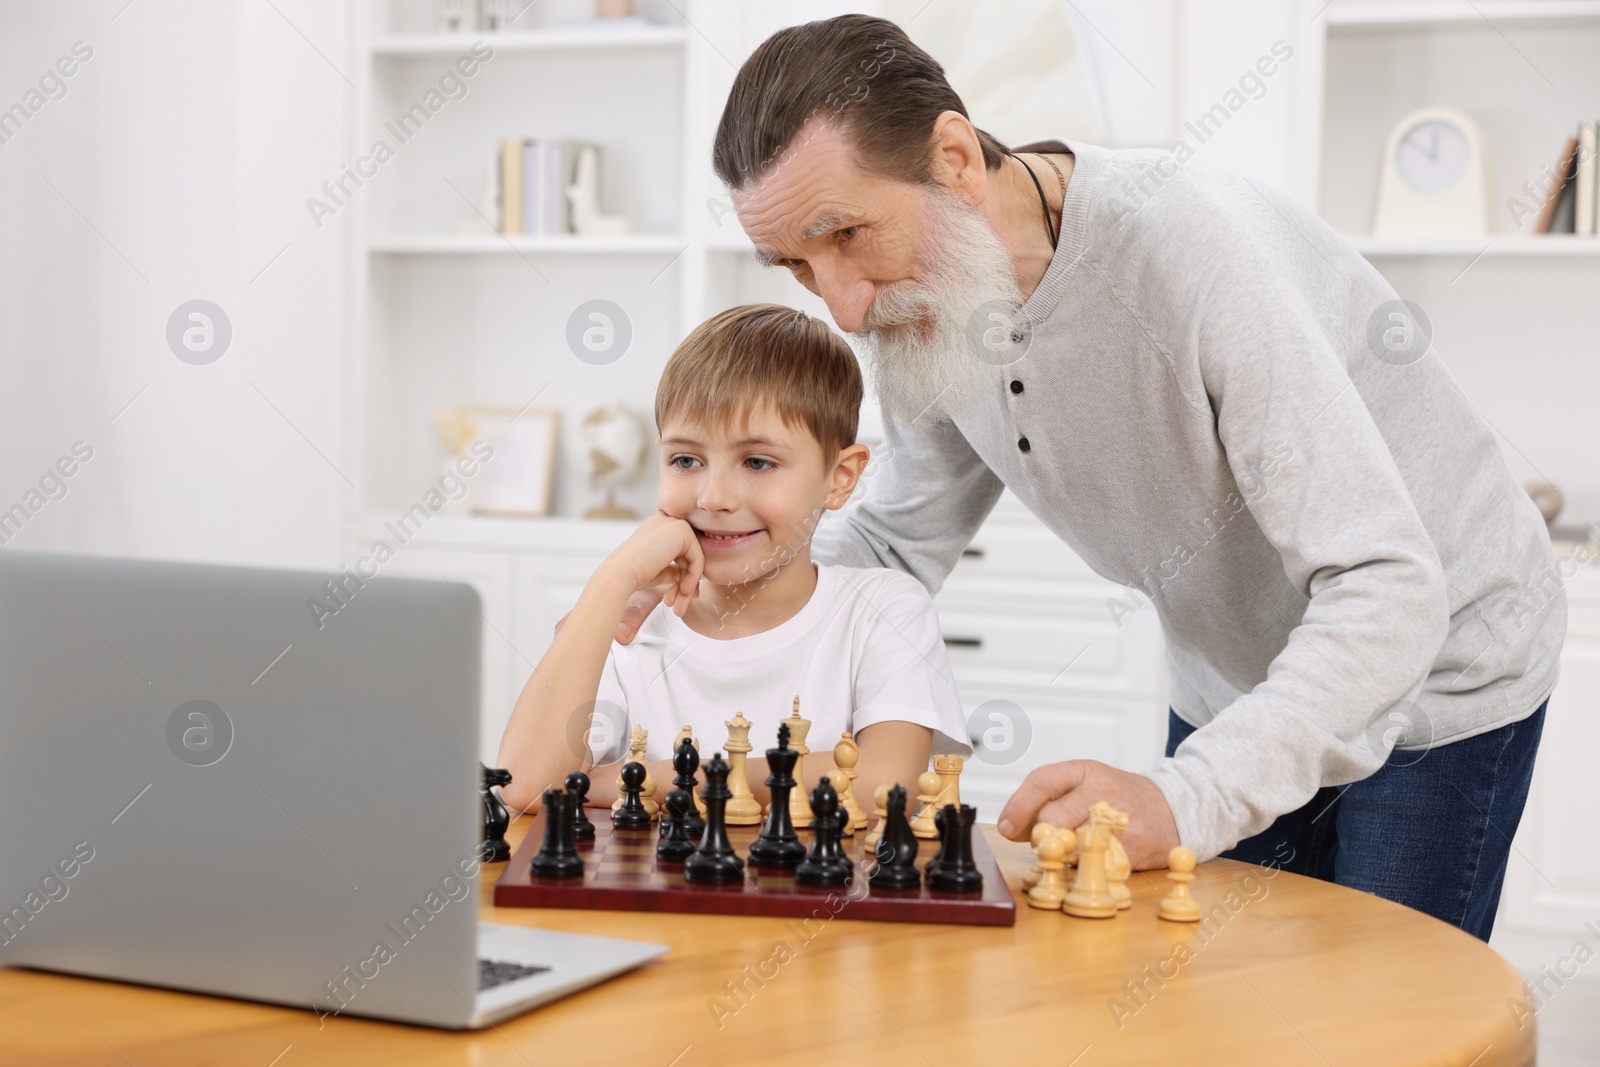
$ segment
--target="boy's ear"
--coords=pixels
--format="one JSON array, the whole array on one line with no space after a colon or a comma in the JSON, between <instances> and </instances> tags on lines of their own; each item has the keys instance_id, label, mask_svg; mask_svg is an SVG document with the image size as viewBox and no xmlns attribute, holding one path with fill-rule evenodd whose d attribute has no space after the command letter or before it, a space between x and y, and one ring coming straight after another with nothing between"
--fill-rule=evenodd
<instances>
[{"instance_id":1,"label":"boy's ear","mask_svg":"<svg viewBox=\"0 0 1600 1067\"><path fill-rule=\"evenodd\" d=\"M824 505L830 510L837 510L847 503L860 480L870 457L870 450L867 445L856 443L841 450L831 473L830 489Z\"/></svg>"}]
</instances>

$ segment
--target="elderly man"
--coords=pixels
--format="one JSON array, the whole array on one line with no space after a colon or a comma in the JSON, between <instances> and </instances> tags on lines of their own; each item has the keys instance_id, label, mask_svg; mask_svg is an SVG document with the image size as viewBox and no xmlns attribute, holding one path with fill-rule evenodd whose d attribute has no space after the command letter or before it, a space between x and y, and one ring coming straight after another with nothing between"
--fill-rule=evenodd
<instances>
[{"instance_id":1,"label":"elderly man","mask_svg":"<svg viewBox=\"0 0 1600 1067\"><path fill-rule=\"evenodd\" d=\"M1138 867L1162 866L1172 846L1278 865L1383 895L1488 938L1557 670L1566 614L1546 527L1505 466L1492 431L1430 348L1425 321L1324 222L1274 189L1190 161L1186 144L1169 153L1043 141L1010 150L973 125L938 65L890 21L851 15L776 32L738 72L715 138L714 166L761 257L824 299L838 326L859 338L882 406L888 457L872 495L817 532L815 556L835 563L900 567L936 590L1006 487L1100 574L1140 591L1160 614L1172 692L1167 755L1144 775L1071 758L1033 771L998 817L1002 834L1024 841L1036 819L1075 827L1098 799L1132 814L1124 845Z\"/></svg>"}]
</instances>

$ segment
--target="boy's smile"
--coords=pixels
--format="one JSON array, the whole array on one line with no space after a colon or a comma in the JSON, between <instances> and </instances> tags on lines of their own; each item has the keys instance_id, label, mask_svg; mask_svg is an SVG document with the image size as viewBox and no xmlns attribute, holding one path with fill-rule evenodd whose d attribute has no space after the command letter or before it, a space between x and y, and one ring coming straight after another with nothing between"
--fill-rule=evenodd
<instances>
[{"instance_id":1,"label":"boy's smile","mask_svg":"<svg viewBox=\"0 0 1600 1067\"><path fill-rule=\"evenodd\" d=\"M748 544L766 531L760 529L740 532L716 531L695 527L695 531L700 539L703 548L709 551L730 549Z\"/></svg>"}]
</instances>

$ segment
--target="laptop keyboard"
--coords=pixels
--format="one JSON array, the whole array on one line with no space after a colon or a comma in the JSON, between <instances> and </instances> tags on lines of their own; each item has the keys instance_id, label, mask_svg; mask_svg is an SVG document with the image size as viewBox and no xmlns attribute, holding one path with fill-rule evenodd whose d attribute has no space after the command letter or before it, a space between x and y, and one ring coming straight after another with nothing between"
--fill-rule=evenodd
<instances>
[{"instance_id":1,"label":"laptop keyboard","mask_svg":"<svg viewBox=\"0 0 1600 1067\"><path fill-rule=\"evenodd\" d=\"M479 958L478 963L478 991L485 991L521 978L548 972L552 968L505 961L490 960Z\"/></svg>"}]
</instances>

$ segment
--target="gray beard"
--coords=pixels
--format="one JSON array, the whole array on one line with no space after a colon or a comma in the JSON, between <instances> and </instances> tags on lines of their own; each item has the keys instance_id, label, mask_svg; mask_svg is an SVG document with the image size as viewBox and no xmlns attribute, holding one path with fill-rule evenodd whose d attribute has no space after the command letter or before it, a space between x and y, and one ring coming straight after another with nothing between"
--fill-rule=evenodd
<instances>
[{"instance_id":1,"label":"gray beard","mask_svg":"<svg viewBox=\"0 0 1600 1067\"><path fill-rule=\"evenodd\" d=\"M972 411L997 393L1005 378L1006 352L983 348L983 336L994 337L991 312L1022 304L1011 255L976 208L941 190L932 190L925 198L923 245L917 255L917 281L881 290L863 318L861 330L853 334L884 414L905 424L950 421Z\"/></svg>"}]
</instances>

